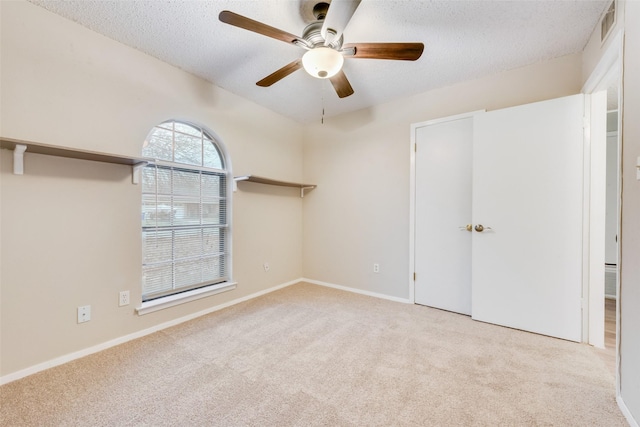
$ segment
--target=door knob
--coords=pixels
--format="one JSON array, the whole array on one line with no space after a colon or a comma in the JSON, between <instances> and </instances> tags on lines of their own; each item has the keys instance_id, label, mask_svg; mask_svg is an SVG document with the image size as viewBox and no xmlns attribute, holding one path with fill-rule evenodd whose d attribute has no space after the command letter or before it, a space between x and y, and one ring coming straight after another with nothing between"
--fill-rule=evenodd
<instances>
[{"instance_id":1,"label":"door knob","mask_svg":"<svg viewBox=\"0 0 640 427\"><path fill-rule=\"evenodd\" d=\"M468 232L472 231L472 224L468 224L465 226L461 226L458 228L462 231L463 230L470 231Z\"/></svg>"},{"instance_id":2,"label":"door knob","mask_svg":"<svg viewBox=\"0 0 640 427\"><path fill-rule=\"evenodd\" d=\"M489 230L492 228L490 227L486 227L481 224L477 224L474 228L476 232L483 232L485 230Z\"/></svg>"}]
</instances>

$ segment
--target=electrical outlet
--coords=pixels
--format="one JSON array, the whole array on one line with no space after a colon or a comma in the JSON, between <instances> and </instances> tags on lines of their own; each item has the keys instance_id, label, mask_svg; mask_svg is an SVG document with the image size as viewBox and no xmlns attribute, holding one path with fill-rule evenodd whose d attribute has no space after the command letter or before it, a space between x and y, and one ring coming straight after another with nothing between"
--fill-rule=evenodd
<instances>
[{"instance_id":1,"label":"electrical outlet","mask_svg":"<svg viewBox=\"0 0 640 427\"><path fill-rule=\"evenodd\" d=\"M375 273L379 273L380 271L380 267L378 263L374 263L373 266L373 272Z\"/></svg>"},{"instance_id":2,"label":"electrical outlet","mask_svg":"<svg viewBox=\"0 0 640 427\"><path fill-rule=\"evenodd\" d=\"M89 305L85 306L79 306L77 309L77 323L82 323L87 322L92 319L91 318L91 307L92 306Z\"/></svg>"},{"instance_id":3,"label":"electrical outlet","mask_svg":"<svg viewBox=\"0 0 640 427\"><path fill-rule=\"evenodd\" d=\"M119 294L119 306L125 306L130 304L130 293L127 289L127 291L121 291Z\"/></svg>"},{"instance_id":4,"label":"electrical outlet","mask_svg":"<svg viewBox=\"0 0 640 427\"><path fill-rule=\"evenodd\" d=\"M270 266L268 262L264 262L263 267L265 272L268 272L270 270Z\"/></svg>"}]
</instances>

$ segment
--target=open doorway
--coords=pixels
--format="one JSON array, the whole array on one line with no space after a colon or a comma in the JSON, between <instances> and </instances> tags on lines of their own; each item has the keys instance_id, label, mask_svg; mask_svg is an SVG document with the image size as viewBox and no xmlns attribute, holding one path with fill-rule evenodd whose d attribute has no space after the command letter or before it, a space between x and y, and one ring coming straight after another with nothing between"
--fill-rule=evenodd
<instances>
[{"instance_id":1,"label":"open doorway","mask_svg":"<svg viewBox=\"0 0 640 427\"><path fill-rule=\"evenodd\" d=\"M611 371L615 374L616 364L618 277L619 266L618 259L619 201L620 162L619 111L619 81L615 81L607 89L607 105L606 180L606 203L605 226L605 311L604 326L605 336L604 343L605 351L603 355Z\"/></svg>"},{"instance_id":2,"label":"open doorway","mask_svg":"<svg viewBox=\"0 0 640 427\"><path fill-rule=\"evenodd\" d=\"M583 86L583 93L591 94L590 125L591 141L587 164L590 169L587 197L590 201L588 205L587 216L588 231L596 231L588 235L587 274L588 289L584 291L589 300L586 310L585 340L596 347L612 373L616 378L616 389L619 393L618 351L619 309L619 234L621 175L620 163L621 151L621 136L619 132L622 113L621 90L622 81L623 33L619 31L609 36L609 45L603 53L596 67Z\"/></svg>"}]
</instances>

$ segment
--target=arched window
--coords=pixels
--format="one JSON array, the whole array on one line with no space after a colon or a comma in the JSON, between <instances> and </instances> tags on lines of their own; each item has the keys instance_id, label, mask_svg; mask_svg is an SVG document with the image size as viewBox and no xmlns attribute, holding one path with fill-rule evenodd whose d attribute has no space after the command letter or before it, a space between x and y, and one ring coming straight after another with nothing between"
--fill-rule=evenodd
<instances>
[{"instance_id":1,"label":"arched window","mask_svg":"<svg viewBox=\"0 0 640 427\"><path fill-rule=\"evenodd\" d=\"M219 288L228 283L230 274L229 186L230 174L222 146L207 131L195 125L176 121L167 121L154 127L145 141L142 152L143 156L155 160L142 169L142 219L143 273L142 302L146 302L201 288Z\"/></svg>"}]
</instances>

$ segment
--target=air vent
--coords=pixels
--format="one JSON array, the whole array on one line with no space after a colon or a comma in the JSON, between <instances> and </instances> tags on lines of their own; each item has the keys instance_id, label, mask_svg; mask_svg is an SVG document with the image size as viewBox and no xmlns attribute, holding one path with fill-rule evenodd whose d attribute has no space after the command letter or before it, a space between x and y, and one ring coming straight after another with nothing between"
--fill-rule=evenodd
<instances>
[{"instance_id":1,"label":"air vent","mask_svg":"<svg viewBox=\"0 0 640 427\"><path fill-rule=\"evenodd\" d=\"M611 3L604 15L601 21L601 42L603 42L611 31L615 23L615 7L616 3L615 0L611 2Z\"/></svg>"}]
</instances>

